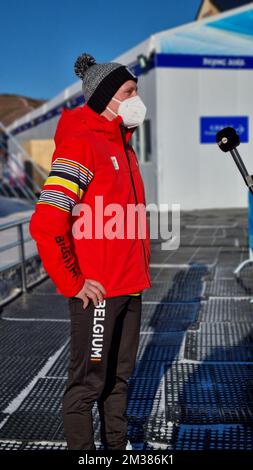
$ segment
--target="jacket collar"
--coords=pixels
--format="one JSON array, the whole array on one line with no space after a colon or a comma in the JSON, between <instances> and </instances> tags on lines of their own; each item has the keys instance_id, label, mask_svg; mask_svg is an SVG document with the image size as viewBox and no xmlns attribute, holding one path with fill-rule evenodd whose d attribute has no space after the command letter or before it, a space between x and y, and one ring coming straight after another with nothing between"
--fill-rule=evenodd
<instances>
[{"instance_id":1,"label":"jacket collar","mask_svg":"<svg viewBox=\"0 0 253 470\"><path fill-rule=\"evenodd\" d=\"M118 140L122 141L122 136L121 131L124 134L126 143L129 141L136 127L130 128L126 128L123 124L123 118L119 115L114 119L110 121L106 117L101 115L97 113L93 110L86 104L80 107L81 113L81 118L85 123L86 126L92 131L97 132L101 132L107 134L110 140Z\"/></svg>"}]
</instances>

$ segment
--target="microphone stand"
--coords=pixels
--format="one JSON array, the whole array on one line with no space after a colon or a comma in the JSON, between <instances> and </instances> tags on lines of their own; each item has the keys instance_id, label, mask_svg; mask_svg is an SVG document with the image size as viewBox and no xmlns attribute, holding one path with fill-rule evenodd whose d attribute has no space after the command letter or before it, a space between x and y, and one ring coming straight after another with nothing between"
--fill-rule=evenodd
<instances>
[{"instance_id":1,"label":"microphone stand","mask_svg":"<svg viewBox=\"0 0 253 470\"><path fill-rule=\"evenodd\" d=\"M241 158L239 153L236 148L235 148L230 151L230 152L248 188L251 194L253 195L253 179L252 175L249 175L247 170ZM241 271L248 265L253 263L253 247L250 246L250 236L249 238L249 258L240 263L234 271L235 276L238 278ZM251 201L250 194L249 195L248 209L249 229L250 232L250 216L251 212L250 209L251 205ZM252 216L253 218L253 213Z\"/></svg>"},{"instance_id":2,"label":"microphone stand","mask_svg":"<svg viewBox=\"0 0 253 470\"><path fill-rule=\"evenodd\" d=\"M247 170L245 166L237 149L235 147L234 149L230 150L230 152L242 176L251 193L253 194L253 179L252 175L249 175Z\"/></svg>"}]
</instances>

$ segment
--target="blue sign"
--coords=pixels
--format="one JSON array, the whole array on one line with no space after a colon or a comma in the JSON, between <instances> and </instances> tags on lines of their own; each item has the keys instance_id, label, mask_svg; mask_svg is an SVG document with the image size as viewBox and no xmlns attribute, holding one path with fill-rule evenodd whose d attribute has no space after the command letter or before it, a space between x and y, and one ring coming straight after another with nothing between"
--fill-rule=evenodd
<instances>
[{"instance_id":1,"label":"blue sign","mask_svg":"<svg viewBox=\"0 0 253 470\"><path fill-rule=\"evenodd\" d=\"M220 117L200 117L200 141L202 144L211 143L216 143L216 133L225 127L233 127L238 134L242 143L246 143L249 141L248 136L248 120L249 122L248 116L227 116L223 117L219 116Z\"/></svg>"},{"instance_id":2,"label":"blue sign","mask_svg":"<svg viewBox=\"0 0 253 470\"><path fill-rule=\"evenodd\" d=\"M206 68L229 69L253 69L253 56L223 56L213 55L187 54L179 53L181 54L169 53L158 53L155 57L155 67L182 68Z\"/></svg>"}]
</instances>

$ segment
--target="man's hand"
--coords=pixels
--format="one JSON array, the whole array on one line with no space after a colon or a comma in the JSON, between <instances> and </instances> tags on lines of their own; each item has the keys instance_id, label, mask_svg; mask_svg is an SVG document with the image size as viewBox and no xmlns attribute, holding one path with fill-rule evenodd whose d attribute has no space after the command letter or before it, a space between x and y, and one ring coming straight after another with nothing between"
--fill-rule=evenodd
<instances>
[{"instance_id":1,"label":"man's hand","mask_svg":"<svg viewBox=\"0 0 253 470\"><path fill-rule=\"evenodd\" d=\"M103 294L106 294L105 288L103 287L101 283L92 279L86 279L84 284L81 290L77 293L75 297L77 297L83 300L83 306L84 310L88 305L89 303L89 299L92 299L95 307L98 303L103 301Z\"/></svg>"}]
</instances>

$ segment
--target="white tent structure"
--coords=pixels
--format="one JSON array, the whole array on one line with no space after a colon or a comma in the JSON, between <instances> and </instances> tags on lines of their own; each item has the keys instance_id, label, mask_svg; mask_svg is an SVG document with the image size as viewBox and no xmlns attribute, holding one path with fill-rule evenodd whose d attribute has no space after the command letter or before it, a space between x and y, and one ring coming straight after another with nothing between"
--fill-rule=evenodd
<instances>
[{"instance_id":1,"label":"white tent structure","mask_svg":"<svg viewBox=\"0 0 253 470\"><path fill-rule=\"evenodd\" d=\"M253 145L251 137L251 126L253 115L253 3L245 7L235 9L220 15L155 34L122 55L112 60L128 65L139 77L139 92L148 109L145 124L135 131L132 142L139 157L141 170L144 180L148 203L180 204L182 210L209 208L247 207L247 190L229 154L222 154L215 143L215 137L217 130L229 125L236 128L241 137L242 144L239 149L250 172L253 173ZM31 139L52 139L63 106L72 107L83 103L81 81L77 81L49 102L15 122L8 129L20 142Z\"/></svg>"}]
</instances>

